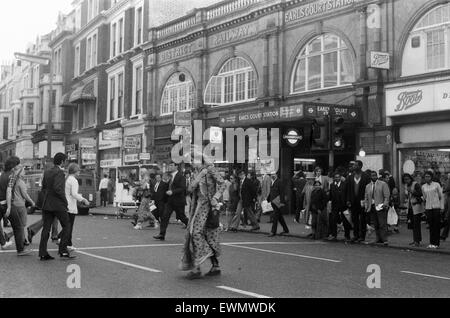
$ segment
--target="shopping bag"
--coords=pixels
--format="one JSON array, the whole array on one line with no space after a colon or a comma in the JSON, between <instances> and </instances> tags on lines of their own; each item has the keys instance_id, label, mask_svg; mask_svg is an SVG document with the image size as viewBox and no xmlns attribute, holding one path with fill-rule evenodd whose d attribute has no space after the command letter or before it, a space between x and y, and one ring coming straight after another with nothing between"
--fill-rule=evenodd
<instances>
[{"instance_id":1,"label":"shopping bag","mask_svg":"<svg viewBox=\"0 0 450 318\"><path fill-rule=\"evenodd\" d=\"M388 211L387 222L388 225L393 226L398 224L398 216L394 208L395 207L390 207Z\"/></svg>"},{"instance_id":2,"label":"shopping bag","mask_svg":"<svg viewBox=\"0 0 450 318\"><path fill-rule=\"evenodd\" d=\"M355 226L353 224L350 210L347 209L347 210L343 212L343 214L346 219L351 226L351 227Z\"/></svg>"},{"instance_id":3,"label":"shopping bag","mask_svg":"<svg viewBox=\"0 0 450 318\"><path fill-rule=\"evenodd\" d=\"M266 200L264 200L261 204L262 212L263 214L267 214L273 212L273 208L271 204Z\"/></svg>"}]
</instances>

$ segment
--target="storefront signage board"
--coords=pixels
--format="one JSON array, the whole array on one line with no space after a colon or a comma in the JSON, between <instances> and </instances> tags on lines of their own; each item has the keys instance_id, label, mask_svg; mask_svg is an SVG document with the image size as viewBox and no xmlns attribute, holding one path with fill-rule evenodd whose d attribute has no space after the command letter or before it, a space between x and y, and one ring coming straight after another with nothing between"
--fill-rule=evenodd
<instances>
[{"instance_id":1,"label":"storefront signage board","mask_svg":"<svg viewBox=\"0 0 450 318\"><path fill-rule=\"evenodd\" d=\"M192 124L192 117L191 112L174 112L174 126L189 126L189 128Z\"/></svg>"},{"instance_id":2,"label":"storefront signage board","mask_svg":"<svg viewBox=\"0 0 450 318\"><path fill-rule=\"evenodd\" d=\"M346 121L357 122L360 120L360 110L356 107L333 105L323 105L301 104L300 105L275 108L269 108L261 109L249 112L244 112L228 114L221 114L219 121L221 127L244 127L254 125L260 125L274 123L286 122L300 120L306 118L321 118L326 115L343 117Z\"/></svg>"},{"instance_id":3,"label":"storefront signage board","mask_svg":"<svg viewBox=\"0 0 450 318\"><path fill-rule=\"evenodd\" d=\"M124 158L124 162L127 163L134 163L139 162L139 154L132 154L128 155L125 155Z\"/></svg>"},{"instance_id":4,"label":"storefront signage board","mask_svg":"<svg viewBox=\"0 0 450 318\"><path fill-rule=\"evenodd\" d=\"M359 3L363 0L320 0L300 6L291 10L288 10L285 15L285 22L287 23L300 21L304 19L320 16L325 14L329 14L340 9L350 7L355 4Z\"/></svg>"},{"instance_id":5,"label":"storefront signage board","mask_svg":"<svg viewBox=\"0 0 450 318\"><path fill-rule=\"evenodd\" d=\"M115 168L121 166L121 159L112 159L108 160L104 160L100 161L100 167L103 168Z\"/></svg>"},{"instance_id":6,"label":"storefront signage board","mask_svg":"<svg viewBox=\"0 0 450 318\"><path fill-rule=\"evenodd\" d=\"M388 117L394 117L398 116L425 113L444 111L450 111L450 81L436 82L435 83L407 85L400 87L386 88L386 113Z\"/></svg>"},{"instance_id":7,"label":"storefront signage board","mask_svg":"<svg viewBox=\"0 0 450 318\"><path fill-rule=\"evenodd\" d=\"M390 68L390 57L389 53L383 52L379 52L371 51L370 66L372 68L389 70Z\"/></svg>"},{"instance_id":8,"label":"storefront signage board","mask_svg":"<svg viewBox=\"0 0 450 318\"><path fill-rule=\"evenodd\" d=\"M124 140L124 148L127 149L141 149L141 145L142 137L140 136L136 136L134 137L125 137Z\"/></svg>"}]
</instances>

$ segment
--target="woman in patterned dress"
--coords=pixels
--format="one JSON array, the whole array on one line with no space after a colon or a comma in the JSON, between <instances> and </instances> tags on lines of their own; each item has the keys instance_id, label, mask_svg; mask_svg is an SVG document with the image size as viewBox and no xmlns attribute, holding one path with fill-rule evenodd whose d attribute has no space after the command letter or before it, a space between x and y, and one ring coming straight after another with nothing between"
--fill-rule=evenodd
<instances>
[{"instance_id":1,"label":"woman in patterned dress","mask_svg":"<svg viewBox=\"0 0 450 318\"><path fill-rule=\"evenodd\" d=\"M200 266L209 258L213 266L206 276L215 276L221 274L218 258L221 254L220 244L219 240L220 228L218 224L212 226L207 222L208 216L216 210L220 209L220 200L225 190L225 184L223 179L211 163L203 165L198 165L194 167L197 171L191 184L192 196L191 208L185 247L185 256L183 259L182 270L191 270L187 278L192 279L201 278L201 271Z\"/></svg>"}]
</instances>

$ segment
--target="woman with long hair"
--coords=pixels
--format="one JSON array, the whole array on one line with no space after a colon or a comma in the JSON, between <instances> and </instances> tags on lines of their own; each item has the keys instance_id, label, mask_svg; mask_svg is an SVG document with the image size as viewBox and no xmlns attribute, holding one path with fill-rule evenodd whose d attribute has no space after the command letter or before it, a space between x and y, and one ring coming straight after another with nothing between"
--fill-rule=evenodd
<instances>
[{"instance_id":1,"label":"woman with long hair","mask_svg":"<svg viewBox=\"0 0 450 318\"><path fill-rule=\"evenodd\" d=\"M16 245L17 252L19 256L23 256L31 253L25 249L25 228L27 224L27 215L26 202L30 203L33 207L35 205L34 201L30 197L27 192L27 188L24 180L25 172L24 167L18 167L18 169L14 171L13 182L12 190L11 213L10 218L13 229Z\"/></svg>"},{"instance_id":2,"label":"woman with long hair","mask_svg":"<svg viewBox=\"0 0 450 318\"><path fill-rule=\"evenodd\" d=\"M75 219L78 212L78 201L86 205L89 205L89 201L82 196L79 192L79 184L77 178L80 174L81 171L79 165L75 163L71 163L68 168L68 175L66 179L65 185L65 189L66 197L68 204L68 211L70 227L69 234L69 239L67 248L71 251L75 249L73 245L72 238ZM61 238L61 232L59 236Z\"/></svg>"},{"instance_id":3,"label":"woman with long hair","mask_svg":"<svg viewBox=\"0 0 450 318\"><path fill-rule=\"evenodd\" d=\"M209 258L213 266L206 276L215 276L221 274L218 258L221 254L219 239L220 229L220 204L219 202L222 197L225 190L224 180L211 163L212 161L205 158L205 164L195 164L194 167L196 171L191 185L192 191L192 199L190 215L183 259L181 267L182 270L191 270L187 277L189 279L197 279L202 277L200 266Z\"/></svg>"},{"instance_id":4,"label":"woman with long hair","mask_svg":"<svg viewBox=\"0 0 450 318\"><path fill-rule=\"evenodd\" d=\"M424 211L422 190L420 184L416 182L410 174L405 173L402 177L402 182L405 187L405 195L407 203L408 211L408 217L412 225L413 235L413 242L409 245L419 247L422 241L421 226L422 215Z\"/></svg>"}]
</instances>

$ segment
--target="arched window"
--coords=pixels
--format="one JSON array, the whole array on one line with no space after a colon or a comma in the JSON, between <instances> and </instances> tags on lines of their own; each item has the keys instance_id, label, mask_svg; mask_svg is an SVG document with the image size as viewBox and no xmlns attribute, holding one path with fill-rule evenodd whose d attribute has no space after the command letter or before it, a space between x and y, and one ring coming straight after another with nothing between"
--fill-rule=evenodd
<instances>
[{"instance_id":1,"label":"arched window","mask_svg":"<svg viewBox=\"0 0 450 318\"><path fill-rule=\"evenodd\" d=\"M450 3L434 8L421 18L411 31L403 53L402 75L407 76L442 70L450 68L449 44L450 40Z\"/></svg>"},{"instance_id":2,"label":"arched window","mask_svg":"<svg viewBox=\"0 0 450 318\"><path fill-rule=\"evenodd\" d=\"M336 87L352 83L355 81L353 60L350 51L344 41L337 36L332 34L324 34L312 40L306 45L298 56L296 61L292 78L291 93L297 93L314 90Z\"/></svg>"},{"instance_id":3,"label":"arched window","mask_svg":"<svg viewBox=\"0 0 450 318\"><path fill-rule=\"evenodd\" d=\"M161 116L173 114L174 111L179 112L184 112L189 111L195 107L195 103L196 97L195 89L193 81L187 74L181 72L177 72L170 77L166 84L165 88L163 92L161 103Z\"/></svg>"},{"instance_id":4,"label":"arched window","mask_svg":"<svg viewBox=\"0 0 450 318\"><path fill-rule=\"evenodd\" d=\"M258 82L256 73L251 64L246 60L240 57L229 59L222 67L217 76L213 76L210 80L206 88L204 101L206 105L213 105L217 106L222 105L228 105L236 103L251 101L255 100L257 96L257 84Z\"/></svg>"}]
</instances>

